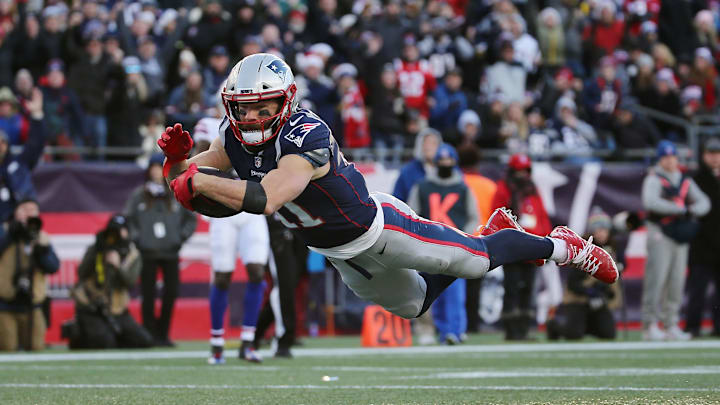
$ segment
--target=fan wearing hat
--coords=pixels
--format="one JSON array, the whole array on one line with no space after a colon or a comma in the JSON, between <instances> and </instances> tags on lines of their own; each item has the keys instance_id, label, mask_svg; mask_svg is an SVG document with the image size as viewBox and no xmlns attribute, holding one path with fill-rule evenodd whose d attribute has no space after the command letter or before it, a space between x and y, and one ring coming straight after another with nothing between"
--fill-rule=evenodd
<instances>
[{"instance_id":1,"label":"fan wearing hat","mask_svg":"<svg viewBox=\"0 0 720 405\"><path fill-rule=\"evenodd\" d=\"M435 89L437 84L435 78L431 72L430 67L427 61L420 58L420 54L415 37L405 37L405 42L402 49L402 59L396 63L396 71L400 90L405 100L406 107L419 110L422 116L426 118L430 116L430 105L428 100L430 95Z\"/></svg>"},{"instance_id":2,"label":"fan wearing hat","mask_svg":"<svg viewBox=\"0 0 720 405\"><path fill-rule=\"evenodd\" d=\"M711 110L718 105L718 96L716 83L718 79L718 73L715 67L715 60L710 49L705 47L700 47L695 50L693 62L688 79L690 83L700 87L702 94L701 106L707 110Z\"/></svg>"},{"instance_id":3,"label":"fan wearing hat","mask_svg":"<svg viewBox=\"0 0 720 405\"><path fill-rule=\"evenodd\" d=\"M702 161L699 170L693 179L698 186L709 198L712 204L709 212L698 220L700 225L697 235L690 244L689 259L690 269L688 277L688 299L685 331L696 337L701 335L701 322L706 305L706 293L709 286L714 285L715 290L714 301L710 306L713 328L711 334L716 337L720 337L720 294L716 293L720 290L720 235L718 231L720 227L720 138L712 137L705 141L702 151Z\"/></svg>"},{"instance_id":4,"label":"fan wearing hat","mask_svg":"<svg viewBox=\"0 0 720 405\"><path fill-rule=\"evenodd\" d=\"M433 172L429 172L426 178L417 183L412 187L407 204L423 217L455 227L469 233L474 232L478 222L477 204L473 193L465 183L461 172L458 167L458 153L450 144L441 144L438 148L433 160L437 169ZM438 332L439 343L454 344L460 343L467 328L467 315L465 311L465 280L457 279L435 302L431 310Z\"/></svg>"},{"instance_id":5,"label":"fan wearing hat","mask_svg":"<svg viewBox=\"0 0 720 405\"><path fill-rule=\"evenodd\" d=\"M536 187L531 177L531 168L532 162L526 154L515 154L510 157L505 177L497 182L497 188L492 204L492 209L505 207L510 209L518 215L518 222L527 232L537 235L548 235L552 229L550 221ZM534 264L528 263L517 263L504 266L504 282L505 294L503 300L503 323L506 340L527 340L531 319L534 319L532 297L536 270Z\"/></svg>"},{"instance_id":6,"label":"fan wearing hat","mask_svg":"<svg viewBox=\"0 0 720 405\"><path fill-rule=\"evenodd\" d=\"M685 271L688 261L688 242L693 239L697 231L696 219L705 215L710 209L710 200L694 181L680 170L676 145L669 141L661 141L657 147L657 163L644 179L642 190L642 202L647 214L647 258L643 288L642 305L643 339L648 340L687 340L691 337L678 327L680 306L682 302L685 280ZM664 330L657 324L663 322Z\"/></svg>"},{"instance_id":7,"label":"fan wearing hat","mask_svg":"<svg viewBox=\"0 0 720 405\"><path fill-rule=\"evenodd\" d=\"M332 73L333 78L337 84L337 88L341 98L340 107L343 130L344 146L349 147L369 147L371 141L368 118L366 113L364 100L356 81L357 73L355 66L349 63L343 63L335 67Z\"/></svg>"},{"instance_id":8,"label":"fan wearing hat","mask_svg":"<svg viewBox=\"0 0 720 405\"><path fill-rule=\"evenodd\" d=\"M44 113L47 119L48 140L53 145L83 145L91 141L86 135L86 129L84 123L84 112L76 94L66 83L65 70L65 63L59 59L52 59L47 66L47 74L44 79L45 85L42 86Z\"/></svg>"}]
</instances>

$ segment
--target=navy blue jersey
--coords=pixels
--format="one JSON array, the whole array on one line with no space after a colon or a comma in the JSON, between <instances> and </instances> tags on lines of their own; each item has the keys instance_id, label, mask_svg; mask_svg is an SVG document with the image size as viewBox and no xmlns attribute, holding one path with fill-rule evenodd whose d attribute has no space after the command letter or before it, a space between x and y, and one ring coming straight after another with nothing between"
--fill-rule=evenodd
<instances>
[{"instance_id":1,"label":"navy blue jersey","mask_svg":"<svg viewBox=\"0 0 720 405\"><path fill-rule=\"evenodd\" d=\"M330 150L330 170L326 175L310 182L303 192L293 201L285 204L278 212L284 225L289 228L296 229L307 245L320 248L327 248L339 246L354 240L368 230L377 213L374 201L370 198L364 179L353 164L348 163L340 151L327 124L311 111L299 108L287 121L272 144L256 154L249 153L235 137L226 117L222 122L220 130L225 149L236 172L241 179L258 182L270 171L277 168L277 163L282 156L307 152L325 148Z\"/></svg>"}]
</instances>

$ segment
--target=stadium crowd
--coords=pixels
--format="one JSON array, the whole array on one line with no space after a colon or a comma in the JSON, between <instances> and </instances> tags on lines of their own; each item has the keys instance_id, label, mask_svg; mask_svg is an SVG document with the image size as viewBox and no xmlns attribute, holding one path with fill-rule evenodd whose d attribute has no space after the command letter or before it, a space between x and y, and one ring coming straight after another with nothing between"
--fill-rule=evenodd
<instances>
[{"instance_id":1,"label":"stadium crowd","mask_svg":"<svg viewBox=\"0 0 720 405\"><path fill-rule=\"evenodd\" d=\"M403 148L412 145L415 135L427 125L440 131L445 141L455 145L474 144L482 148L506 148L540 157L551 151L571 151L575 156L599 147L611 150L652 147L661 139L684 142L684 131L664 121L658 123L634 110L638 104L681 118L718 110L717 56L719 49L717 30L720 20L717 2L701 0L682 2L591 0L554 0L545 2L404 0L298 1L143 0L138 2L78 0L72 2L1 0L0 5L0 88L0 128L13 146L27 142L26 105L35 86L43 91L48 145L144 147L146 161L162 126L179 121L189 128L216 107L215 96L231 66L243 56L262 51L283 55L296 73L300 98L331 125L340 143L347 147Z\"/></svg>"}]
</instances>

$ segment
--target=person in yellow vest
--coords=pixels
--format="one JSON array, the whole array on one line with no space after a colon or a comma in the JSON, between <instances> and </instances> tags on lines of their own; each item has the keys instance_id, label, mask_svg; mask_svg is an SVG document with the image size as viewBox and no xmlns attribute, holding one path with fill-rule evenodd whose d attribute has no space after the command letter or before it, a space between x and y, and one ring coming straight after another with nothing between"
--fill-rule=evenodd
<instances>
[{"instance_id":1,"label":"person in yellow vest","mask_svg":"<svg viewBox=\"0 0 720 405\"><path fill-rule=\"evenodd\" d=\"M0 227L0 351L15 351L21 348L27 350L40 350L44 348L47 325L41 307L46 297L46 276L57 271L60 264L58 258L49 242L49 237L42 229L42 222L39 216L39 207L36 201L28 200L18 204L10 221Z\"/></svg>"},{"instance_id":2,"label":"person in yellow vest","mask_svg":"<svg viewBox=\"0 0 720 405\"><path fill-rule=\"evenodd\" d=\"M153 345L153 338L149 332L137 323L127 310L130 300L129 289L136 284L142 265L139 251L130 239L125 217L116 214L109 221L107 226L97 234L96 243L88 248L78 268L78 281L71 294L75 302L75 326L64 326L63 336L70 338L70 349L86 348L149 347Z\"/></svg>"}]
</instances>

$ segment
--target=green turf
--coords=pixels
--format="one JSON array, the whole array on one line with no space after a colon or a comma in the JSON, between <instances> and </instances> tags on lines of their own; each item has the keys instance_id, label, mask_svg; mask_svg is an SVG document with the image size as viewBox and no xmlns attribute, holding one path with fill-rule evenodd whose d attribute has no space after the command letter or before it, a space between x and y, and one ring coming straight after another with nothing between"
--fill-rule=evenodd
<instances>
[{"instance_id":1,"label":"green turf","mask_svg":"<svg viewBox=\"0 0 720 405\"><path fill-rule=\"evenodd\" d=\"M228 364L209 367L202 358L6 362L0 355L0 404L219 404L388 404L433 403L442 404L471 403L484 404L495 403L648 404L691 404L720 403L720 348L668 348L648 350L576 350L569 342L549 350L512 352L509 345L502 345L499 334L474 336L467 345L483 344L491 350L484 352L469 351L436 353L426 352L409 354L393 353L354 355L299 356L292 360L268 358L262 365L249 365L234 358L235 351L229 351ZM304 349L329 349L323 354L333 354L332 348L355 348L359 346L359 337L306 340L303 348L296 349L299 355ZM176 352L206 351L205 341L180 344ZM67 353L63 348L54 348L46 353ZM324 376L332 377L332 381L323 381Z\"/></svg>"}]
</instances>

